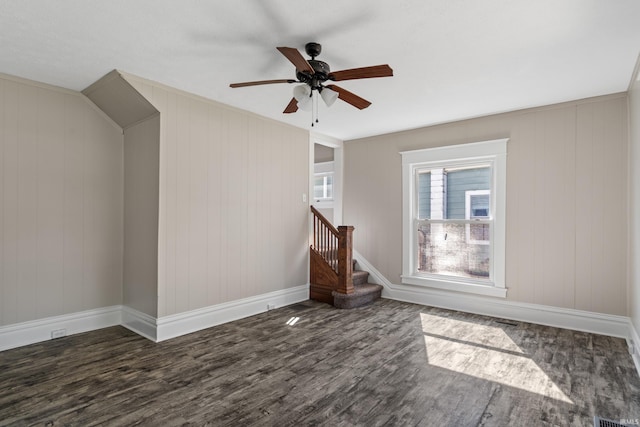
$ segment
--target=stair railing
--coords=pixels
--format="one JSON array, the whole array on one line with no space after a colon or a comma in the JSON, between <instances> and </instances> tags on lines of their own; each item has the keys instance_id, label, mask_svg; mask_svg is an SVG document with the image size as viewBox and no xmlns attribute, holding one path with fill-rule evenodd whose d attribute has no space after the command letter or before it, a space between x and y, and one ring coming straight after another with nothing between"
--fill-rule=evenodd
<instances>
[{"instance_id":1,"label":"stair railing","mask_svg":"<svg viewBox=\"0 0 640 427\"><path fill-rule=\"evenodd\" d=\"M352 239L354 226L344 226L334 227L318 210L311 206L311 211L313 215L313 241L311 247L338 275L338 281L335 291L345 294L350 294L354 292L353 279L353 244Z\"/></svg>"}]
</instances>

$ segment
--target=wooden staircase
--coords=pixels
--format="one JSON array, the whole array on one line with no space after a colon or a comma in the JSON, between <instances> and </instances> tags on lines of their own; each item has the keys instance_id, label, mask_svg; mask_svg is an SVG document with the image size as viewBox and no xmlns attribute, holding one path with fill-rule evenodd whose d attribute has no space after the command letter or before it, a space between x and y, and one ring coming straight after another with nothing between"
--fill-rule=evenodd
<instances>
[{"instance_id":1,"label":"wooden staircase","mask_svg":"<svg viewBox=\"0 0 640 427\"><path fill-rule=\"evenodd\" d=\"M319 301L331 304L338 308L355 308L370 304L381 296L382 285L368 283L369 272L354 269L357 263L353 259L352 237L354 226L340 226L336 228L317 210L311 205L311 212L313 216L313 242L310 249L311 254L310 271L310 298Z\"/></svg>"}]
</instances>

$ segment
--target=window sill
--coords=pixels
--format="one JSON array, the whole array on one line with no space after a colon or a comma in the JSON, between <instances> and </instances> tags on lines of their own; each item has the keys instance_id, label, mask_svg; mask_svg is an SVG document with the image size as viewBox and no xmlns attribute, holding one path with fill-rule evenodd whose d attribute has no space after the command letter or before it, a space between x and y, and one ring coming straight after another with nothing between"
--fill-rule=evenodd
<instances>
[{"instance_id":1,"label":"window sill","mask_svg":"<svg viewBox=\"0 0 640 427\"><path fill-rule=\"evenodd\" d=\"M334 203L333 199L329 200L323 200L313 199L313 206L318 209L331 209L334 207Z\"/></svg>"},{"instance_id":2,"label":"window sill","mask_svg":"<svg viewBox=\"0 0 640 427\"><path fill-rule=\"evenodd\" d=\"M428 278L417 276L406 276L404 275L400 277L403 284L413 285L444 290L475 294L502 298L506 298L507 289L490 285L486 285L460 282L453 280L440 280L432 278Z\"/></svg>"}]
</instances>

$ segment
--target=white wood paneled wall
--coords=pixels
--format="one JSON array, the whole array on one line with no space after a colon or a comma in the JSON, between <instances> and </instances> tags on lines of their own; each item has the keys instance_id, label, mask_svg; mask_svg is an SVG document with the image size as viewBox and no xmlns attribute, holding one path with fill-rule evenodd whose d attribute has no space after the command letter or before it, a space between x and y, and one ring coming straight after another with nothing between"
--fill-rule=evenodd
<instances>
[{"instance_id":1,"label":"white wood paneled wall","mask_svg":"<svg viewBox=\"0 0 640 427\"><path fill-rule=\"evenodd\" d=\"M630 228L629 233L630 237L629 270L629 312L635 336L631 335L635 341L636 350L640 344L636 338L640 329L640 70L640 56L629 92L630 144L630 153L628 162L630 167L630 203L629 216ZM634 356L637 367L640 360L637 350Z\"/></svg>"},{"instance_id":2,"label":"white wood paneled wall","mask_svg":"<svg viewBox=\"0 0 640 427\"><path fill-rule=\"evenodd\" d=\"M306 284L308 280L308 203L301 197L309 189L308 132L131 76L122 75L160 111L160 173L158 317L165 316Z\"/></svg>"},{"instance_id":3,"label":"white wood paneled wall","mask_svg":"<svg viewBox=\"0 0 640 427\"><path fill-rule=\"evenodd\" d=\"M121 130L78 93L0 75L0 326L122 303L122 221L123 138Z\"/></svg>"},{"instance_id":4,"label":"white wood paneled wall","mask_svg":"<svg viewBox=\"0 0 640 427\"><path fill-rule=\"evenodd\" d=\"M153 317L157 316L158 238L159 155L160 121L159 113L124 130L124 207L123 304Z\"/></svg>"},{"instance_id":5,"label":"white wood paneled wall","mask_svg":"<svg viewBox=\"0 0 640 427\"><path fill-rule=\"evenodd\" d=\"M627 142L627 94L618 94L603 97L498 115L347 142L345 148L344 223L356 226L355 248L392 283L400 283L401 263L401 168L400 151L509 137L507 163L507 300L626 316L627 232Z\"/></svg>"}]
</instances>

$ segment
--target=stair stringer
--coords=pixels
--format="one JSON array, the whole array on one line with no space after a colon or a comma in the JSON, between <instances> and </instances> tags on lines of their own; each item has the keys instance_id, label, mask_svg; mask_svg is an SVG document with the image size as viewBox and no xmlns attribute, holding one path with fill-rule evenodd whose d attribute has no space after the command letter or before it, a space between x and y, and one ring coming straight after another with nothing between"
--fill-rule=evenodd
<instances>
[{"instance_id":1,"label":"stair stringer","mask_svg":"<svg viewBox=\"0 0 640 427\"><path fill-rule=\"evenodd\" d=\"M332 292L338 284L338 274L328 265L324 259L315 249L311 248L310 251L310 299L328 303L333 305L333 297Z\"/></svg>"},{"instance_id":2,"label":"stair stringer","mask_svg":"<svg viewBox=\"0 0 640 427\"><path fill-rule=\"evenodd\" d=\"M391 298L391 293L393 288L393 284L380 272L360 253L354 248L353 251L353 259L356 260L360 270L368 271L369 275L369 283L377 284L383 286L382 297L385 298Z\"/></svg>"}]
</instances>

